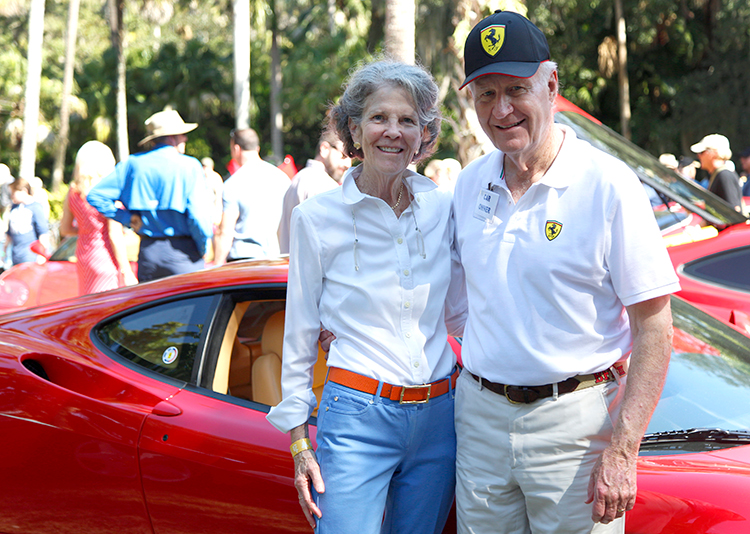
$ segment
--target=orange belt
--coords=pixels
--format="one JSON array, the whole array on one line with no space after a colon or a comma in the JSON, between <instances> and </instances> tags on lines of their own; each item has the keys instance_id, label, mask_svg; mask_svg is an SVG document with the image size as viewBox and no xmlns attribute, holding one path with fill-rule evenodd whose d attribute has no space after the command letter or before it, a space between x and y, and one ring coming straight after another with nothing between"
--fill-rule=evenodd
<instances>
[{"instance_id":1,"label":"orange belt","mask_svg":"<svg viewBox=\"0 0 750 534\"><path fill-rule=\"evenodd\" d=\"M431 399L447 393L454 388L460 371L456 369L450 377L432 383L409 386L399 386L383 383L380 396L396 401L402 404L411 404L426 403ZM342 368L331 367L328 372L328 381L362 392L373 395L377 392L379 381Z\"/></svg>"}]
</instances>

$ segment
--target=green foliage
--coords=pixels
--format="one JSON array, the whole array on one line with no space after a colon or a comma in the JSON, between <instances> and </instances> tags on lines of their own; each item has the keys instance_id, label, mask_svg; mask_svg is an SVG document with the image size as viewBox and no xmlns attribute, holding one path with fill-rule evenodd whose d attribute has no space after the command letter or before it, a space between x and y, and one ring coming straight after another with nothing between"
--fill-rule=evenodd
<instances>
[{"instance_id":1,"label":"green foliage","mask_svg":"<svg viewBox=\"0 0 750 534\"><path fill-rule=\"evenodd\" d=\"M60 188L57 193L50 192L48 196L50 207L50 216L49 218L51 223L56 223L60 221L62 217L64 200L68 192L69 186L64 184Z\"/></svg>"},{"instance_id":2,"label":"green foliage","mask_svg":"<svg viewBox=\"0 0 750 534\"><path fill-rule=\"evenodd\" d=\"M750 4L745 0L724 0L720 3L701 0L623 0L627 31L633 141L652 152L688 153L689 145L707 133L719 132L729 136L736 153L750 143L750 70L744 68L750 55ZM187 150L191 155L213 157L220 172L229 159L228 140L234 121L232 1L227 0L125 0L129 147L133 153L141 150L136 143L145 136L145 118L168 105L178 110L186 120L201 126L190 134ZM335 0L333 17L328 11L330 3L317 0L251 0L251 125L260 133L263 155L270 153L270 20L274 6L281 36L282 106L284 121L284 151L293 155L299 166L313 154L329 103L337 99L348 73L360 61L379 53L382 42L385 0ZM547 34L554 58L560 65L561 94L616 129L620 129L617 74L600 69L600 45L615 36L614 0L527 0L528 14ZM102 0L81 0L75 72L65 179L69 179L76 150L85 142L95 138L115 146L116 59L111 44L106 2ZM417 0L417 58L433 72L443 93L446 117L438 157L454 157L460 131L454 82L463 76L452 39L457 23L470 25L458 16L461 1ZM18 123L23 114L28 13L0 16L4 31L0 33L0 160L17 172L20 141ZM46 4L43 75L40 125L58 132L68 3L57 1ZM38 147L37 173L49 187L52 169L53 135ZM478 2L487 12L498 2Z\"/></svg>"},{"instance_id":3,"label":"green foliage","mask_svg":"<svg viewBox=\"0 0 750 534\"><path fill-rule=\"evenodd\" d=\"M727 135L737 153L750 143L750 98L746 89L750 83L750 71L744 67L750 54L750 5L745 1L735 0L719 3L690 0L675 2L671 0L623 0L628 42L628 72L632 113L631 126L634 141L654 154L665 152L688 154L690 145L706 134L715 132ZM606 75L600 72L598 47L607 36L615 37L614 0L528 0L530 17L546 31L554 59L560 63L562 94L615 129L619 130L618 88L616 75Z\"/></svg>"}]
</instances>

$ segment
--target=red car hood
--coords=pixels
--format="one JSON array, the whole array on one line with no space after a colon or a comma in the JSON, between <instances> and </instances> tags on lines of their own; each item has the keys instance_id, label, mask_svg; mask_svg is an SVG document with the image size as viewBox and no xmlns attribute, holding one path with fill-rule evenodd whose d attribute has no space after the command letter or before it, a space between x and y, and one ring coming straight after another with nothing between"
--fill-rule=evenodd
<instances>
[{"instance_id":1,"label":"red car hood","mask_svg":"<svg viewBox=\"0 0 750 534\"><path fill-rule=\"evenodd\" d=\"M750 444L716 451L665 456L645 456L640 458L638 464L638 494L636 506L626 517L626 531L630 534L679 534L712 534L747 533L750 529L750 518L746 517L747 497L750 493Z\"/></svg>"}]
</instances>

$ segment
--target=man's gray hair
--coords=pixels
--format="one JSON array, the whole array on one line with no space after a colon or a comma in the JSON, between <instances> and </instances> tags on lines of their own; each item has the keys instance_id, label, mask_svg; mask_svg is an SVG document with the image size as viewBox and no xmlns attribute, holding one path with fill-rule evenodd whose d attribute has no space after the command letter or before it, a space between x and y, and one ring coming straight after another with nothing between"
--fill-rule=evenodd
<instances>
[{"instance_id":1,"label":"man's gray hair","mask_svg":"<svg viewBox=\"0 0 750 534\"><path fill-rule=\"evenodd\" d=\"M420 128L427 127L428 133L412 163L416 163L433 154L439 136L442 117L438 105L438 87L433 77L424 67L417 65L410 65L389 59L382 59L359 67L349 78L344 93L337 104L333 105L329 111L329 124L328 128L335 131L344 144L344 152L352 158L363 159L362 149L355 148L349 127L350 120L356 125L361 124L366 101L369 96L383 87L396 87L404 89L412 98L418 115Z\"/></svg>"}]
</instances>

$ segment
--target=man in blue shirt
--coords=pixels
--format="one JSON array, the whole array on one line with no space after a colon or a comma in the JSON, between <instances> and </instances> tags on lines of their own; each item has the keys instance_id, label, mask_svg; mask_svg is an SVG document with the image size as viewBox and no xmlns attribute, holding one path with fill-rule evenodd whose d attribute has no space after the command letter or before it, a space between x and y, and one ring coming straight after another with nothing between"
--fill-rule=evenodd
<instances>
[{"instance_id":1,"label":"man in blue shirt","mask_svg":"<svg viewBox=\"0 0 750 534\"><path fill-rule=\"evenodd\" d=\"M153 148L149 151L133 155L118 164L112 174L102 179L89 193L87 201L102 214L134 229L141 237L138 264L138 279L142 282L202 269L208 241L212 236L210 195L205 185L202 166L198 160L185 154L186 134L199 126L194 123L185 123L176 110L165 110L152 115L145 123L148 135L139 142L139 146L153 140Z\"/></svg>"}]
</instances>

